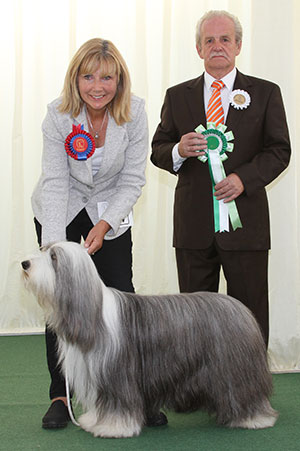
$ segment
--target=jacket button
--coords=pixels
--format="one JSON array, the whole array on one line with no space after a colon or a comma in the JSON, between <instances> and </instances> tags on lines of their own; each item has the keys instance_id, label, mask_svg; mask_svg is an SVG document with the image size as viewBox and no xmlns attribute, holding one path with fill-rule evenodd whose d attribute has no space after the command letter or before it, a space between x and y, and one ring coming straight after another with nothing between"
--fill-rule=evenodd
<instances>
[{"instance_id":1,"label":"jacket button","mask_svg":"<svg viewBox=\"0 0 300 451\"><path fill-rule=\"evenodd\" d=\"M88 198L86 197L82 197L82 201L85 203L89 202L88 201Z\"/></svg>"}]
</instances>

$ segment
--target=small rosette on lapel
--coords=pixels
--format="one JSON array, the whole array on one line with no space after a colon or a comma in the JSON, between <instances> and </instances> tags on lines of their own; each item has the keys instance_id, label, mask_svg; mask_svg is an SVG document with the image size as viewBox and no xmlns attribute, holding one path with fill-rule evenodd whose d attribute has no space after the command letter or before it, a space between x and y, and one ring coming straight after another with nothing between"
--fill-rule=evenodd
<instances>
[{"instance_id":1,"label":"small rosette on lapel","mask_svg":"<svg viewBox=\"0 0 300 451\"><path fill-rule=\"evenodd\" d=\"M80 124L76 126L73 123L73 129L71 133L67 137L65 141L65 149L68 155L77 160L86 160L91 157L94 153L95 149L95 143L94 139L90 133L84 131L84 126Z\"/></svg>"}]
</instances>

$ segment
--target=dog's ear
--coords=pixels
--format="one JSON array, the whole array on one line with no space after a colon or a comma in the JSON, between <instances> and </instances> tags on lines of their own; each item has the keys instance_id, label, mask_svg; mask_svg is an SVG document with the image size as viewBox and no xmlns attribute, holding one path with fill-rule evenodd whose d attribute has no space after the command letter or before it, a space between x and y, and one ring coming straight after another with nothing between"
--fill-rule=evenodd
<instances>
[{"instance_id":1,"label":"dog's ear","mask_svg":"<svg viewBox=\"0 0 300 451\"><path fill-rule=\"evenodd\" d=\"M74 243L66 243L66 245L55 245L51 247L50 252L52 263L56 276L55 298L57 305L55 327L58 333L64 336L68 342L75 343L86 351L92 347L93 343L93 332L96 322L98 328L102 323L101 319L102 301L101 282L93 262L91 258L81 246Z\"/></svg>"}]
</instances>

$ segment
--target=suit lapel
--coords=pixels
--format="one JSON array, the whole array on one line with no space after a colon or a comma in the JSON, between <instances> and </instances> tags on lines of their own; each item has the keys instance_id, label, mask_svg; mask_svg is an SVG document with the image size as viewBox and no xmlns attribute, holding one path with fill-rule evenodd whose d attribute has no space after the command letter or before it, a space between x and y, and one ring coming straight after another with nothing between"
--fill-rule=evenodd
<instances>
[{"instance_id":1,"label":"suit lapel","mask_svg":"<svg viewBox=\"0 0 300 451\"><path fill-rule=\"evenodd\" d=\"M231 105L229 105L229 108L227 117L226 121L227 129L228 131L236 128L246 111L246 109L237 109L235 108ZM248 77L242 74L238 71L237 72L237 73L233 88L233 90L238 89L246 91L251 87L252 83Z\"/></svg>"},{"instance_id":2,"label":"suit lapel","mask_svg":"<svg viewBox=\"0 0 300 451\"><path fill-rule=\"evenodd\" d=\"M108 121L105 140L103 158L100 168L95 177L96 178L100 177L107 172L112 165L119 152L123 149L124 145L128 145L126 144L124 136L126 132L124 125L118 126L113 118L109 112L108 117Z\"/></svg>"},{"instance_id":3,"label":"suit lapel","mask_svg":"<svg viewBox=\"0 0 300 451\"><path fill-rule=\"evenodd\" d=\"M196 126L200 124L206 125L206 118L204 102L204 75L202 74L199 78L192 80L190 84L187 87L187 102L190 113ZM229 108L227 117L226 124L229 130L237 126L243 115L246 110L238 110L230 105ZM238 89L247 91L252 84L249 78L241 73L237 69L237 73L233 88L233 90Z\"/></svg>"},{"instance_id":4,"label":"suit lapel","mask_svg":"<svg viewBox=\"0 0 300 451\"><path fill-rule=\"evenodd\" d=\"M108 114L108 123L106 132L105 145L104 143L105 149L100 168L95 178L100 177L108 171L117 155L126 144L124 136L126 133L124 126L118 126L110 114ZM70 157L69 160L72 176L81 182L89 186L94 186L94 180L92 170L92 158L90 158L85 161L78 161ZM89 130L85 110L83 108L77 118L73 118L70 124L70 130L68 130L66 135L72 131L72 123L76 125L83 124L85 132Z\"/></svg>"},{"instance_id":5,"label":"suit lapel","mask_svg":"<svg viewBox=\"0 0 300 451\"><path fill-rule=\"evenodd\" d=\"M194 122L196 127L201 124L206 125L206 118L204 104L204 95L203 91L204 77L202 74L199 78L193 80L187 87L187 97L186 95L189 110Z\"/></svg>"}]
</instances>

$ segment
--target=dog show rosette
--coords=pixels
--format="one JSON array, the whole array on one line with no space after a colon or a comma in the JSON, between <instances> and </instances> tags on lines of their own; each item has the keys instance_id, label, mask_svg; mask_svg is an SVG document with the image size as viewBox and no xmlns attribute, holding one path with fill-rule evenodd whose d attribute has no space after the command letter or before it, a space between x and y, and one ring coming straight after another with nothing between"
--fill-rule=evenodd
<instances>
[{"instance_id":1,"label":"dog show rosette","mask_svg":"<svg viewBox=\"0 0 300 451\"><path fill-rule=\"evenodd\" d=\"M231 92L229 99L229 103L236 109L245 109L250 105L251 99L249 93L243 90L237 89Z\"/></svg>"},{"instance_id":2,"label":"dog show rosette","mask_svg":"<svg viewBox=\"0 0 300 451\"><path fill-rule=\"evenodd\" d=\"M213 193L215 192L215 185L224 179L226 175L223 163L228 157L225 152L233 152L234 144L230 142L235 138L231 130L225 133L227 126L223 124L216 125L214 122L207 122L207 130L203 125L199 125L195 130L197 133L201 133L207 140L207 150L205 150L205 155L199 156L198 158L202 163L208 162L209 170L213 188ZM229 219L233 229L242 228L242 226L236 204L234 200L224 204L224 200L217 200L215 196L213 195L214 222L215 228L215 232L229 231Z\"/></svg>"},{"instance_id":3,"label":"dog show rosette","mask_svg":"<svg viewBox=\"0 0 300 451\"><path fill-rule=\"evenodd\" d=\"M95 143L94 139L90 133L84 131L84 126L80 124L76 126L73 123L73 129L71 133L67 137L65 141L65 149L68 155L77 160L86 160L91 157L94 153L95 149Z\"/></svg>"}]
</instances>

